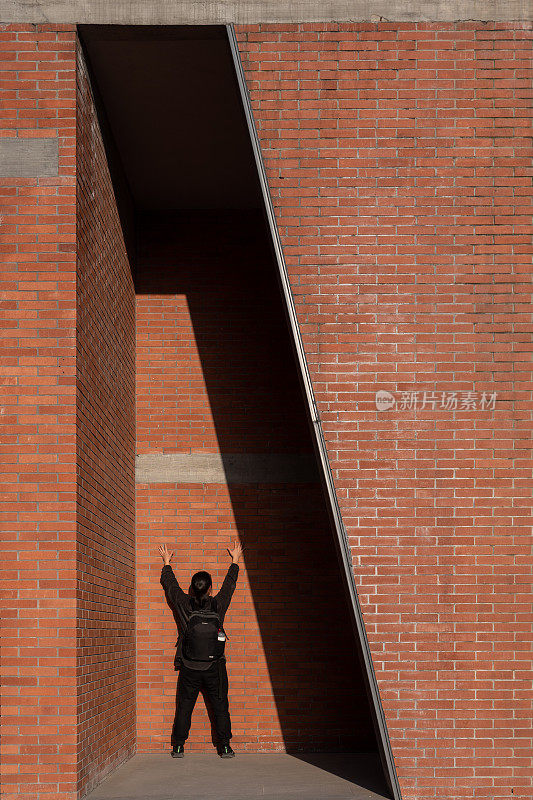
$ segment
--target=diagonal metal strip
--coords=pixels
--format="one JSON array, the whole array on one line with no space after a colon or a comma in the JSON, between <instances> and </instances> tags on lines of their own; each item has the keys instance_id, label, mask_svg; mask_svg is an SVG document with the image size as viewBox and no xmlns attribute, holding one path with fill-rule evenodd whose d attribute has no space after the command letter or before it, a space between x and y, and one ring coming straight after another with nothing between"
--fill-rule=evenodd
<instances>
[{"instance_id":1,"label":"diagonal metal strip","mask_svg":"<svg viewBox=\"0 0 533 800\"><path fill-rule=\"evenodd\" d=\"M376 724L380 740L380 752L385 772L394 800L401 800L401 792L371 654L363 619L351 562L351 555L346 531L339 506L321 424L318 413L297 317L270 193L260 145L233 23L226 27L242 102L259 177L265 210L269 226L292 336L298 361L315 437L315 442L328 495L333 520L337 536L348 589L361 646Z\"/></svg>"}]
</instances>

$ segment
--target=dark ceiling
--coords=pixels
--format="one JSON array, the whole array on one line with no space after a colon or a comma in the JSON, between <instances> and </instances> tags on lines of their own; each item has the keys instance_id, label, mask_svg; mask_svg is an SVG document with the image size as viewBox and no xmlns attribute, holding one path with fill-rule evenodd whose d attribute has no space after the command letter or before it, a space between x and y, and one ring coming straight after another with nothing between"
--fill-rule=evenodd
<instances>
[{"instance_id":1,"label":"dark ceiling","mask_svg":"<svg viewBox=\"0 0 533 800\"><path fill-rule=\"evenodd\" d=\"M126 177L137 209L192 209L251 208L260 206L257 176L225 28L217 26L138 26L82 25L80 31Z\"/></svg>"}]
</instances>

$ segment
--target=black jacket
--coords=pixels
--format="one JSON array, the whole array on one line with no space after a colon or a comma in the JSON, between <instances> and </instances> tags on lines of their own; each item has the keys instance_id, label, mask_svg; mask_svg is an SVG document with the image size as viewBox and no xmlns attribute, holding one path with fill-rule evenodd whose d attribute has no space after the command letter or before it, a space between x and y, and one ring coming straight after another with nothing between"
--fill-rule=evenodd
<instances>
[{"instance_id":1,"label":"black jacket","mask_svg":"<svg viewBox=\"0 0 533 800\"><path fill-rule=\"evenodd\" d=\"M183 633L191 612L191 596L181 589L170 565L164 565L162 568L160 581L165 591L168 601L176 612L178 620L179 635L176 644L176 653L174 659L174 667L177 671L182 664L193 669L208 669L213 662L208 662L200 667L198 662L190 662L182 654ZM231 563L219 592L209 601L216 600L216 609L223 624L225 615L236 587L236 582L239 570L239 564Z\"/></svg>"}]
</instances>

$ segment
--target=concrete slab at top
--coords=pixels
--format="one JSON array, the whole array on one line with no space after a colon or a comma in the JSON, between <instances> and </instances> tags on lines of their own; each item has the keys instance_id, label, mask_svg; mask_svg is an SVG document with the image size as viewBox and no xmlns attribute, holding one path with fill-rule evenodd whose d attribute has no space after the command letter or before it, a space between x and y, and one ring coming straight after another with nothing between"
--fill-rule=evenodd
<instances>
[{"instance_id":1,"label":"concrete slab at top","mask_svg":"<svg viewBox=\"0 0 533 800\"><path fill-rule=\"evenodd\" d=\"M88 0L0 0L0 23L47 22L74 23L135 24L206 24L276 22L369 21L451 21L468 20L491 21L527 21L533 19L533 3L529 0L217 0L190 0L186 3L175 0Z\"/></svg>"}]
</instances>

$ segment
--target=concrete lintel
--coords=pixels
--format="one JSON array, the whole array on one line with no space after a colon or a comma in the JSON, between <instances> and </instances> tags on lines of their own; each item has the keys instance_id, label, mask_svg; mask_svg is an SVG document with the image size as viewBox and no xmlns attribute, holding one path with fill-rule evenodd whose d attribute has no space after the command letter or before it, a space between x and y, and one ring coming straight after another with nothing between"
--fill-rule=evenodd
<instances>
[{"instance_id":1,"label":"concrete lintel","mask_svg":"<svg viewBox=\"0 0 533 800\"><path fill-rule=\"evenodd\" d=\"M491 21L525 21L533 19L533 4L528 0L371 0L270 0L194 0L187 2L163 0L65 0L0 0L0 22L32 22L135 24L223 24L233 22L239 24L264 22L381 21L451 21L468 20Z\"/></svg>"},{"instance_id":2,"label":"concrete lintel","mask_svg":"<svg viewBox=\"0 0 533 800\"><path fill-rule=\"evenodd\" d=\"M31 177L58 176L58 137L37 138L7 137L0 139L0 177Z\"/></svg>"},{"instance_id":3,"label":"concrete lintel","mask_svg":"<svg viewBox=\"0 0 533 800\"><path fill-rule=\"evenodd\" d=\"M303 483L319 481L314 455L298 454L268 454L170 453L168 454L142 454L136 456L136 483Z\"/></svg>"}]
</instances>

